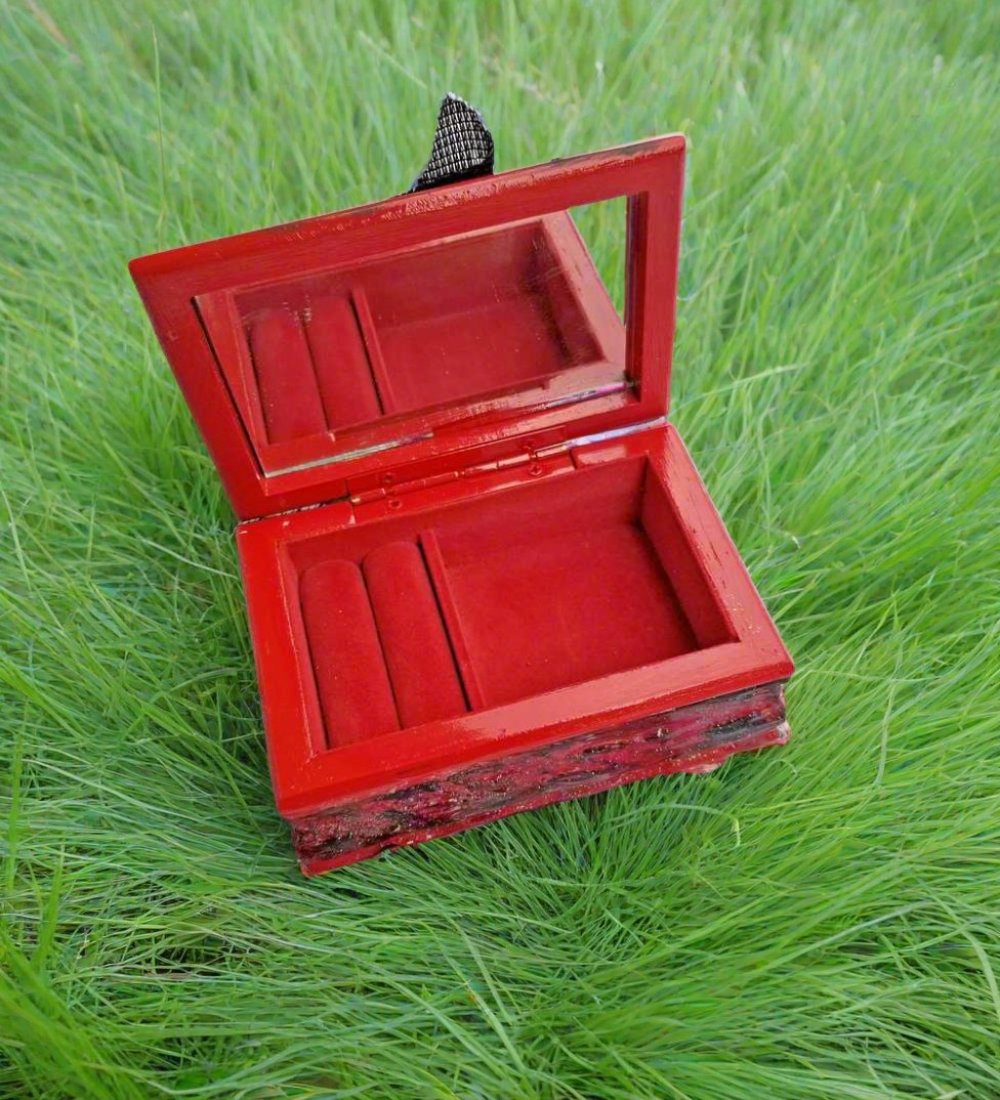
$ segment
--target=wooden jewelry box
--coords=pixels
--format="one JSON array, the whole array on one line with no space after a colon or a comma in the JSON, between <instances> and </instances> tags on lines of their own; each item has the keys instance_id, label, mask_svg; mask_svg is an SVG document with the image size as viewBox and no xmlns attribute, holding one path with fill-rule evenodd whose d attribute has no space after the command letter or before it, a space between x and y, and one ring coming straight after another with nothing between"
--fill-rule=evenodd
<instances>
[{"instance_id":1,"label":"wooden jewelry box","mask_svg":"<svg viewBox=\"0 0 1000 1100\"><path fill-rule=\"evenodd\" d=\"M143 257L129 268L240 520L237 531L277 809L289 821L302 870L315 873L532 808L659 774L713 769L732 753L782 743L787 737L782 686L793 665L668 416L685 140L667 137L406 195L359 208ZM569 211L625 197L625 321L619 316Z\"/></svg>"}]
</instances>

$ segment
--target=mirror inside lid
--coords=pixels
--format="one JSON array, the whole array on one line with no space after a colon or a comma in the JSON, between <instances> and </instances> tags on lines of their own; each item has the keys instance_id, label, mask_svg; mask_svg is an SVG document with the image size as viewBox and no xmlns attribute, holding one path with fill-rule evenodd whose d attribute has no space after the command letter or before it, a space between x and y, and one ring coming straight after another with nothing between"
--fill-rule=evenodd
<instances>
[{"instance_id":1,"label":"mirror inside lid","mask_svg":"<svg viewBox=\"0 0 1000 1100\"><path fill-rule=\"evenodd\" d=\"M564 438L651 420L666 412L676 281L684 143L677 135L403 195L358 208L143 257L129 265L162 343L240 515L250 516L331 499L342 481L481 443L555 429Z\"/></svg>"},{"instance_id":2,"label":"mirror inside lid","mask_svg":"<svg viewBox=\"0 0 1000 1100\"><path fill-rule=\"evenodd\" d=\"M624 200L612 200L574 212L562 211L441 238L407 251L373 257L318 272L202 294L194 302L263 471L272 475L410 441L460 419L558 404L627 388L625 329L612 297L623 302ZM606 287L579 228L593 236L610 285Z\"/></svg>"}]
</instances>

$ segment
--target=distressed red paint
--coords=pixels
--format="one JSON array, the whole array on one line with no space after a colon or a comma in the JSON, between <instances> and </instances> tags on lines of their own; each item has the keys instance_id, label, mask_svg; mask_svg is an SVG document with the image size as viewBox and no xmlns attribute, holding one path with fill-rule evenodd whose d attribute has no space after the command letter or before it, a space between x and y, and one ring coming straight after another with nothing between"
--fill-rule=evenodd
<instances>
[{"instance_id":1,"label":"distressed red paint","mask_svg":"<svg viewBox=\"0 0 1000 1100\"><path fill-rule=\"evenodd\" d=\"M315 874L357 861L389 848L410 845L559 801L594 794L628 782L678 772L709 773L735 752L756 750L788 740L781 685L768 686L714 699L604 731L597 731L476 764L421 783L406 785L372 797L331 807L327 812L297 822L293 828L294 843L305 872Z\"/></svg>"},{"instance_id":2,"label":"distressed red paint","mask_svg":"<svg viewBox=\"0 0 1000 1100\"><path fill-rule=\"evenodd\" d=\"M709 769L733 753L780 742L786 735L782 689L792 664L679 438L667 421L684 147L675 136L393 199L354 210L142 258L131 270L242 523L237 530L277 806L289 821L303 870L313 873L532 808L658 774ZM627 196L627 309L621 324L568 210L618 196Z\"/></svg>"}]
</instances>

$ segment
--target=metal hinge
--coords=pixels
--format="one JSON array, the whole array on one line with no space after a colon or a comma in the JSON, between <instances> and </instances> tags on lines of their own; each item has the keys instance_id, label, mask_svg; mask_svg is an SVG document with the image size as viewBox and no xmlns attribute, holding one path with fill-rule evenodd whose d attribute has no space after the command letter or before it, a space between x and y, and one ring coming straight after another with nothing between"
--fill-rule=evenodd
<instances>
[{"instance_id":1,"label":"metal hinge","mask_svg":"<svg viewBox=\"0 0 1000 1100\"><path fill-rule=\"evenodd\" d=\"M391 498L432 486L527 464L540 476L546 472L541 460L590 444L612 440L666 425L668 419L664 416L652 420L575 438L539 448L523 443L518 453L499 459L421 478L398 480L394 473L388 472L382 476L382 486L258 516L248 517L240 521L243 525L282 515L288 515L320 508L337 503L347 503L358 505Z\"/></svg>"},{"instance_id":2,"label":"metal hinge","mask_svg":"<svg viewBox=\"0 0 1000 1100\"><path fill-rule=\"evenodd\" d=\"M455 481L467 479L517 467L527 466L529 474L539 476L545 472L543 460L569 451L576 441L563 441L537 448L526 443L518 453L486 462L474 464L419 478L398 481L390 472L383 476L383 483L376 487L353 494L347 499L355 506L396 497Z\"/></svg>"}]
</instances>

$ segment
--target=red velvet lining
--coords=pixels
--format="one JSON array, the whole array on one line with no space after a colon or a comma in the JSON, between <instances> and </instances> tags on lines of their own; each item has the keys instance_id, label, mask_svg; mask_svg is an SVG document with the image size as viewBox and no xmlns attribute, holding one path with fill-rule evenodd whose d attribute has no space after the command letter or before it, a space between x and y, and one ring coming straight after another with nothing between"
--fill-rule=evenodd
<instances>
[{"instance_id":1,"label":"red velvet lining","mask_svg":"<svg viewBox=\"0 0 1000 1100\"><path fill-rule=\"evenodd\" d=\"M458 315L445 314L420 318L406 324L379 328L379 338L386 368L391 377L396 408L403 412L470 397L553 375L570 362L557 332L551 304L539 295L525 292L498 302L482 305Z\"/></svg>"},{"instance_id":2,"label":"red velvet lining","mask_svg":"<svg viewBox=\"0 0 1000 1100\"><path fill-rule=\"evenodd\" d=\"M471 665L476 670L484 705L499 705L562 686L663 660L695 648L695 641L661 565L644 533L632 523L601 524L602 517L579 517L585 526L534 539L517 537L506 543L488 537L466 554L454 553L447 537L441 546L445 573L462 627Z\"/></svg>"},{"instance_id":3,"label":"red velvet lining","mask_svg":"<svg viewBox=\"0 0 1000 1100\"><path fill-rule=\"evenodd\" d=\"M722 613L693 561L663 487L641 458L571 471L544 482L501 490L451 506L358 526L292 546L292 562L301 577L300 598L329 745L505 703L648 664L728 640Z\"/></svg>"},{"instance_id":4,"label":"red velvet lining","mask_svg":"<svg viewBox=\"0 0 1000 1100\"><path fill-rule=\"evenodd\" d=\"M327 424L332 428L362 423L378 418L382 410L354 305L349 296L326 296L313 303L305 313L306 320L305 329Z\"/></svg>"},{"instance_id":5,"label":"red velvet lining","mask_svg":"<svg viewBox=\"0 0 1000 1100\"><path fill-rule=\"evenodd\" d=\"M331 743L348 744L361 738L395 730L400 726L366 586L357 564L342 560L332 560L315 565L302 575L300 583L301 606L328 739Z\"/></svg>"},{"instance_id":6,"label":"red velvet lining","mask_svg":"<svg viewBox=\"0 0 1000 1100\"><path fill-rule=\"evenodd\" d=\"M419 725L425 722L450 718L466 712L466 705L455 664L421 551L414 543L392 542L375 550L365 557L363 568L402 727Z\"/></svg>"},{"instance_id":7,"label":"red velvet lining","mask_svg":"<svg viewBox=\"0 0 1000 1100\"><path fill-rule=\"evenodd\" d=\"M672 585L701 647L707 647L737 640L727 623L717 600L703 598L708 582L702 567L682 531L676 508L658 479L648 470L645 477L639 521L659 560L668 561Z\"/></svg>"}]
</instances>

